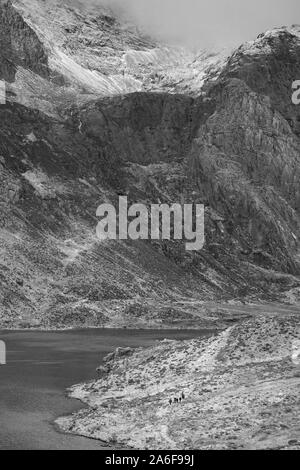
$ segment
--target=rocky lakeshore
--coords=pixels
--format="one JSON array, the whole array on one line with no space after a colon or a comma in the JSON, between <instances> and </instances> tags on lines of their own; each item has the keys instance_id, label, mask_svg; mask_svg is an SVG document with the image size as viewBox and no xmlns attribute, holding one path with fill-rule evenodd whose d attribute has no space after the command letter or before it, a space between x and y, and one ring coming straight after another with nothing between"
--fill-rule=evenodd
<instances>
[{"instance_id":1,"label":"rocky lakeshore","mask_svg":"<svg viewBox=\"0 0 300 470\"><path fill-rule=\"evenodd\" d=\"M70 395L86 403L89 407L72 416L58 419L57 423L63 431L141 449L300 449L300 363L299 358L300 342L299 314L270 314L246 320L209 338L184 341L164 341L151 348L141 349L120 349L106 358L99 370L101 378L95 382L74 386L70 391ZM169 404L170 399L179 398L183 392L186 397L181 402Z\"/></svg>"}]
</instances>

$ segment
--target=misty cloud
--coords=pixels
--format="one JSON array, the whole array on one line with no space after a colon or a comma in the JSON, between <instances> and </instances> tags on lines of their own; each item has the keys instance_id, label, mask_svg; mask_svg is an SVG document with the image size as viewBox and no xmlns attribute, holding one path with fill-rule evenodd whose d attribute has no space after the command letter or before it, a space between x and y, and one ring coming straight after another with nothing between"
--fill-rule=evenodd
<instances>
[{"instance_id":1,"label":"misty cloud","mask_svg":"<svg viewBox=\"0 0 300 470\"><path fill-rule=\"evenodd\" d=\"M226 46L237 45L245 41L253 39L260 33L266 30L285 25L289 25L300 22L300 0L253 0L249 1L233 0L109 0L85 0L85 5L89 2L94 4L104 4L123 9L151 34L157 35L166 40L193 43L197 45L211 45Z\"/></svg>"}]
</instances>

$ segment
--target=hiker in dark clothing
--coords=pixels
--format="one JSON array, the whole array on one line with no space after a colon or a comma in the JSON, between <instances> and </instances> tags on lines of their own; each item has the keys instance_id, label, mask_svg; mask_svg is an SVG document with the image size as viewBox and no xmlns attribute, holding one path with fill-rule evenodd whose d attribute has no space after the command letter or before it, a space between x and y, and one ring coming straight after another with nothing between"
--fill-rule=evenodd
<instances>
[{"instance_id":1,"label":"hiker in dark clothing","mask_svg":"<svg viewBox=\"0 0 300 470\"><path fill-rule=\"evenodd\" d=\"M169 402L170 407L172 404L172 399L170 397Z\"/></svg>"},{"instance_id":2,"label":"hiker in dark clothing","mask_svg":"<svg viewBox=\"0 0 300 470\"><path fill-rule=\"evenodd\" d=\"M179 401L181 404L182 399L180 396Z\"/></svg>"},{"instance_id":3,"label":"hiker in dark clothing","mask_svg":"<svg viewBox=\"0 0 300 470\"><path fill-rule=\"evenodd\" d=\"M184 400L185 399L185 395L183 391L181 396L182 400Z\"/></svg>"}]
</instances>

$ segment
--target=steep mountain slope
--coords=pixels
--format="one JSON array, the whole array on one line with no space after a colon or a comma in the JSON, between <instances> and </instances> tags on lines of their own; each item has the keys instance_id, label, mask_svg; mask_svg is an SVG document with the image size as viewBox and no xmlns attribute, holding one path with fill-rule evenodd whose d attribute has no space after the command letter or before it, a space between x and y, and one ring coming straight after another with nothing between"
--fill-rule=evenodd
<instances>
[{"instance_id":1,"label":"steep mountain slope","mask_svg":"<svg viewBox=\"0 0 300 470\"><path fill-rule=\"evenodd\" d=\"M255 92L269 97L272 107L279 111L288 122L295 133L299 136L299 109L292 103L291 96L291 84L298 79L300 72L299 56L300 38L300 25L292 25L294 26L283 28L279 28L260 34L255 41L242 45L230 58L224 69L223 74L224 78L233 77L241 79Z\"/></svg>"},{"instance_id":2,"label":"steep mountain slope","mask_svg":"<svg viewBox=\"0 0 300 470\"><path fill-rule=\"evenodd\" d=\"M299 35L296 29L268 33L257 40L259 44L271 43L262 48L266 57L262 59L261 47L244 46L225 61L223 54L201 53L197 55L167 46L162 46L138 32L137 28L119 21L106 9L88 10L79 3L35 0L0 1L0 79L6 81L7 103L0 106L0 209L1 213L0 326L67 326L100 325L159 325L212 326L212 322L205 319L206 308L201 302L213 299L280 297L281 291L299 286L299 163L298 110L288 102L291 76L296 80L299 67ZM186 253L182 242L99 242L96 237L96 209L101 202L117 202L118 194L127 194L130 202L201 202L206 204L206 246L199 253ZM277 70L285 65L286 55L282 50L288 50L292 57L289 71L282 75L283 85L278 84ZM265 83L260 76L261 62L270 60L269 78Z\"/></svg>"},{"instance_id":3,"label":"steep mountain slope","mask_svg":"<svg viewBox=\"0 0 300 470\"><path fill-rule=\"evenodd\" d=\"M193 147L189 158L192 176L196 181L202 194L217 211L223 215L226 221L232 228L232 235L237 237L246 249L252 248L252 255L257 254L273 267L297 273L299 268L295 265L294 254L298 247L300 194L300 153L299 141L282 115L273 108L266 97L255 93L243 82L237 79L232 79L220 84L219 90L211 92L216 104L215 111L199 129L197 137L193 140Z\"/></svg>"}]
</instances>

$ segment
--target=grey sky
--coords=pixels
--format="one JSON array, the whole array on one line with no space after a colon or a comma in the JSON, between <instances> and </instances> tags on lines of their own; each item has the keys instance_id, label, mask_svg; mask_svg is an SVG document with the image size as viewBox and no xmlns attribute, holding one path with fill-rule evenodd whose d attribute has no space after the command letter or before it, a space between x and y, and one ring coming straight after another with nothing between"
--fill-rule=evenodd
<instances>
[{"instance_id":1,"label":"grey sky","mask_svg":"<svg viewBox=\"0 0 300 470\"><path fill-rule=\"evenodd\" d=\"M159 34L168 39L172 40L176 39L182 42L189 41L205 45L214 43L219 46L236 45L245 41L253 39L260 33L268 29L278 26L300 23L300 0L252 0L248 1L238 0L99 0L99 2L105 1L110 4L119 3L134 16L136 20L154 34Z\"/></svg>"}]
</instances>

